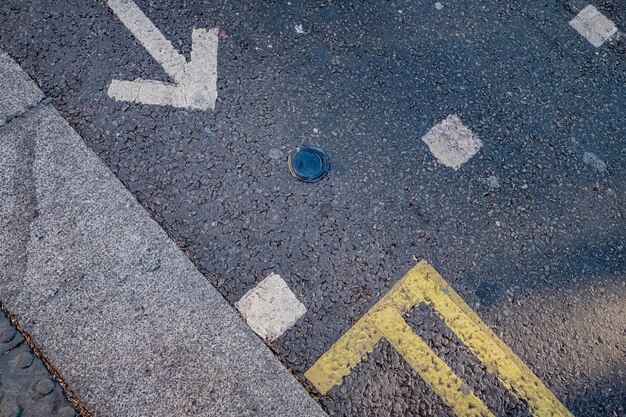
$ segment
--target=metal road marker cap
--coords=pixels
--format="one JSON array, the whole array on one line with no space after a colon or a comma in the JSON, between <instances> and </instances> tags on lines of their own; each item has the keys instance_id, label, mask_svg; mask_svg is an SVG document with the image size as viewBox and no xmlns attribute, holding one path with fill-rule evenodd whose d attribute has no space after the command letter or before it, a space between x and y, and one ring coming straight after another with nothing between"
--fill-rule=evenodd
<instances>
[{"instance_id":1,"label":"metal road marker cap","mask_svg":"<svg viewBox=\"0 0 626 417\"><path fill-rule=\"evenodd\" d=\"M314 183L319 181L330 171L330 163L328 155L320 148L309 146L304 146L294 153L289 155L288 164L290 173L299 180L310 183Z\"/></svg>"}]
</instances>

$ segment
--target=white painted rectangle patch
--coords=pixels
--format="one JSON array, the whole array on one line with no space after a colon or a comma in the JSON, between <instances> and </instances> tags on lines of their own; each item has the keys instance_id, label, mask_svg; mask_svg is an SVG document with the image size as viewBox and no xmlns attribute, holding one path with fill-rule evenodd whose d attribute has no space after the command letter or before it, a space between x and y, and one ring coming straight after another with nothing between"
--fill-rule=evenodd
<instances>
[{"instance_id":1,"label":"white painted rectangle patch","mask_svg":"<svg viewBox=\"0 0 626 417\"><path fill-rule=\"evenodd\" d=\"M614 23L605 16L593 5L589 5L568 23L593 45L599 47L610 38L618 32L618 30Z\"/></svg>"},{"instance_id":2,"label":"white painted rectangle patch","mask_svg":"<svg viewBox=\"0 0 626 417\"><path fill-rule=\"evenodd\" d=\"M448 117L433 127L422 139L428 146L431 152L436 158L442 164L457 170L466 162L478 152L482 146L482 142L470 129L465 126L457 115L453 114Z\"/></svg>"},{"instance_id":3,"label":"white painted rectangle patch","mask_svg":"<svg viewBox=\"0 0 626 417\"><path fill-rule=\"evenodd\" d=\"M306 313L306 307L300 302L281 277L277 274L271 274L254 288L246 293L235 305L253 331L262 338L267 341L275 340L296 323L296 321Z\"/></svg>"}]
</instances>

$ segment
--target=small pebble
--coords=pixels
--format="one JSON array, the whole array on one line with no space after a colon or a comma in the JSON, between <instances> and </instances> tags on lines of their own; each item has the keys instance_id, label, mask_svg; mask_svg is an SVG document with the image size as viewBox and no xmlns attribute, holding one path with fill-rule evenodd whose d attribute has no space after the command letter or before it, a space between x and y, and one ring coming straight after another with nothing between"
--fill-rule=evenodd
<instances>
[{"instance_id":1,"label":"small pebble","mask_svg":"<svg viewBox=\"0 0 626 417\"><path fill-rule=\"evenodd\" d=\"M19 405L15 404L6 404L6 403L1 406L0 407L0 416L5 417L20 417L22 414L22 409Z\"/></svg>"},{"instance_id":2,"label":"small pebble","mask_svg":"<svg viewBox=\"0 0 626 417\"><path fill-rule=\"evenodd\" d=\"M605 172L607 166L605 162L598 157L598 156L591 152L585 152L583 156L583 162L594 169L599 172Z\"/></svg>"},{"instance_id":3,"label":"small pebble","mask_svg":"<svg viewBox=\"0 0 626 417\"><path fill-rule=\"evenodd\" d=\"M56 414L56 417L75 417L76 413L74 408L70 406L66 406L59 409Z\"/></svg>"},{"instance_id":4,"label":"small pebble","mask_svg":"<svg viewBox=\"0 0 626 417\"><path fill-rule=\"evenodd\" d=\"M18 367L23 369L31 366L34 360L34 356L31 353L27 352L21 352L16 356L15 361L15 365Z\"/></svg>"},{"instance_id":5,"label":"small pebble","mask_svg":"<svg viewBox=\"0 0 626 417\"><path fill-rule=\"evenodd\" d=\"M0 326L0 343L7 343L14 339L16 333L16 329L13 326L7 325L3 326Z\"/></svg>"},{"instance_id":6,"label":"small pebble","mask_svg":"<svg viewBox=\"0 0 626 417\"><path fill-rule=\"evenodd\" d=\"M283 158L284 155L283 152L278 149L271 149L269 153L270 158L276 160Z\"/></svg>"},{"instance_id":7,"label":"small pebble","mask_svg":"<svg viewBox=\"0 0 626 417\"><path fill-rule=\"evenodd\" d=\"M37 393L44 396L49 394L53 391L54 387L54 382L49 378L42 378L36 383L34 388Z\"/></svg>"},{"instance_id":8,"label":"small pebble","mask_svg":"<svg viewBox=\"0 0 626 417\"><path fill-rule=\"evenodd\" d=\"M499 188L500 186L498 178L495 176L489 176L486 180L487 183L490 188Z\"/></svg>"}]
</instances>

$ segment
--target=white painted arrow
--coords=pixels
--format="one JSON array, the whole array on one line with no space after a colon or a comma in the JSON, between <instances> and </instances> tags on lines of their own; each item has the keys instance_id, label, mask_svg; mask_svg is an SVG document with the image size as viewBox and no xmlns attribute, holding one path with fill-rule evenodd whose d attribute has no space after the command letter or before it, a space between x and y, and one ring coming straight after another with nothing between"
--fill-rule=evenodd
<instances>
[{"instance_id":1,"label":"white painted arrow","mask_svg":"<svg viewBox=\"0 0 626 417\"><path fill-rule=\"evenodd\" d=\"M184 56L180 54L132 0L108 0L107 4L122 22L175 82L174 84L157 81L140 79L133 81L113 80L108 90L108 95L117 100L136 102L145 104L162 105L203 110L214 109L217 96L217 63L218 29L193 29L191 59L188 63Z\"/></svg>"}]
</instances>

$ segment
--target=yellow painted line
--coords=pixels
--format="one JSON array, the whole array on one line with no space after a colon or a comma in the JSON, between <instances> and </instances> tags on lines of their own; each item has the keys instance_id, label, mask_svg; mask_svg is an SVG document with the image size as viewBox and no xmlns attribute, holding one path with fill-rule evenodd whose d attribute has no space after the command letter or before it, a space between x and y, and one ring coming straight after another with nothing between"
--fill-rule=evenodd
<instances>
[{"instance_id":1,"label":"yellow painted line","mask_svg":"<svg viewBox=\"0 0 626 417\"><path fill-rule=\"evenodd\" d=\"M493 415L481 400L472 393L470 388L466 386L466 393L463 392L463 381L455 374L451 368L436 355L424 340L417 336L399 313L388 307L376 315L375 319L377 327L382 330L384 337L392 345L420 376L444 400L456 414L469 417L493 417Z\"/></svg>"},{"instance_id":2,"label":"yellow painted line","mask_svg":"<svg viewBox=\"0 0 626 417\"><path fill-rule=\"evenodd\" d=\"M333 386L340 385L342 381L375 346L383 338L389 341L408 363L434 390L458 416L492 416L480 399L473 394L452 371L410 328L402 316L422 302L429 304L456 335L485 366L489 372L495 374L504 387L526 403L535 417L574 417L542 382L478 316L426 261L422 261L403 278L323 355L318 360L304 375L322 394L326 394Z\"/></svg>"},{"instance_id":3,"label":"yellow painted line","mask_svg":"<svg viewBox=\"0 0 626 417\"><path fill-rule=\"evenodd\" d=\"M343 377L347 376L366 355L371 352L382 337L382 333L376 328L373 321L366 319L366 315L338 340L332 348L328 351L305 373L305 377L311 381L322 394L326 394L333 386L341 384Z\"/></svg>"}]
</instances>

